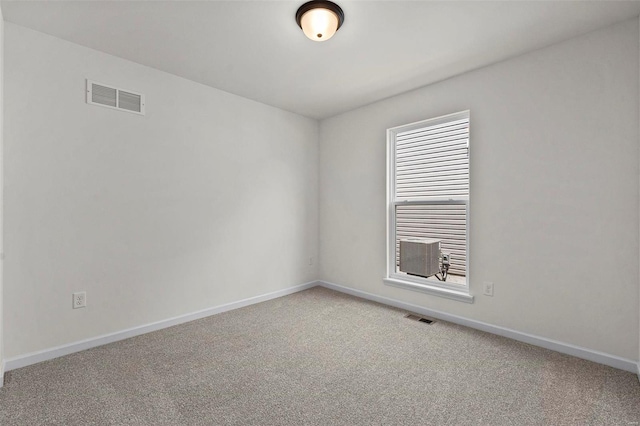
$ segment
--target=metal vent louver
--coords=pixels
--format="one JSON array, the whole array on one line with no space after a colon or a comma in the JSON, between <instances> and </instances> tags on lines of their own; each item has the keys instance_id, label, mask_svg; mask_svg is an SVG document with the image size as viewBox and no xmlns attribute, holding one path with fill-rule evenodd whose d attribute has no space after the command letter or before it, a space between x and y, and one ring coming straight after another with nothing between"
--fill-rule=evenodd
<instances>
[{"instance_id":1,"label":"metal vent louver","mask_svg":"<svg viewBox=\"0 0 640 426\"><path fill-rule=\"evenodd\" d=\"M117 90L112 88L99 85L94 83L92 84L91 99L93 103L114 107L118 106L117 105Z\"/></svg>"},{"instance_id":2,"label":"metal vent louver","mask_svg":"<svg viewBox=\"0 0 640 426\"><path fill-rule=\"evenodd\" d=\"M427 324L431 324L435 322L435 320L433 319L420 316L413 314L409 314L404 317L415 321L422 322Z\"/></svg>"},{"instance_id":3,"label":"metal vent louver","mask_svg":"<svg viewBox=\"0 0 640 426\"><path fill-rule=\"evenodd\" d=\"M127 90L125 90L89 80L87 80L87 103L91 104L144 115L145 112L144 95Z\"/></svg>"},{"instance_id":4,"label":"metal vent louver","mask_svg":"<svg viewBox=\"0 0 640 426\"><path fill-rule=\"evenodd\" d=\"M120 108L136 112L141 112L141 96L123 91L118 91L119 106Z\"/></svg>"}]
</instances>

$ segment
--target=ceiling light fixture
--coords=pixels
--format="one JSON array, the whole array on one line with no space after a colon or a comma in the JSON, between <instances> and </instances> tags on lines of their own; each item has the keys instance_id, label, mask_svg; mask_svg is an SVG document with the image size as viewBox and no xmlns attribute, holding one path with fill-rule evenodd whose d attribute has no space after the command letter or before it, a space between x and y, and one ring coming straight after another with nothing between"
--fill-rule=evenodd
<instances>
[{"instance_id":1,"label":"ceiling light fixture","mask_svg":"<svg viewBox=\"0 0 640 426\"><path fill-rule=\"evenodd\" d=\"M338 5L330 1L324 0L313 0L302 5L298 10L296 14L296 22L308 38L315 41L324 41L330 39L341 26L344 21L344 13Z\"/></svg>"}]
</instances>

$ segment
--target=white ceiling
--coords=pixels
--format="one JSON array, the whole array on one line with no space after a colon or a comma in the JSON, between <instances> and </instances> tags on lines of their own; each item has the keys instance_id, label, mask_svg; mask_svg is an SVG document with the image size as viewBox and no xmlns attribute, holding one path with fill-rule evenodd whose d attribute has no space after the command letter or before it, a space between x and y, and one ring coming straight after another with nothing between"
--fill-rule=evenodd
<instances>
[{"instance_id":1,"label":"white ceiling","mask_svg":"<svg viewBox=\"0 0 640 426\"><path fill-rule=\"evenodd\" d=\"M295 12L304 1L87 1L2 1L1 5L5 20L248 98L314 118L324 118L593 30L610 24L637 16L640 12L640 2L592 1L482 1L462 2L440 1L369 1L337 0L345 13L345 24L331 40L321 43L308 40L294 21Z\"/></svg>"}]
</instances>

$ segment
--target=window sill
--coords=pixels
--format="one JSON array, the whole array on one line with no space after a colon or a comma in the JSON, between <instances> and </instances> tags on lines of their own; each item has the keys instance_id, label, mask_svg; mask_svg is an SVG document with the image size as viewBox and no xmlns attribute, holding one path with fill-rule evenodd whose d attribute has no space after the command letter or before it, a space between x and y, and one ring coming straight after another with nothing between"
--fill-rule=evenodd
<instances>
[{"instance_id":1,"label":"window sill","mask_svg":"<svg viewBox=\"0 0 640 426\"><path fill-rule=\"evenodd\" d=\"M468 303L473 303L474 297L467 292L449 289L433 286L426 284L421 284L390 278L384 278L383 280L386 285L407 289L441 297Z\"/></svg>"}]
</instances>

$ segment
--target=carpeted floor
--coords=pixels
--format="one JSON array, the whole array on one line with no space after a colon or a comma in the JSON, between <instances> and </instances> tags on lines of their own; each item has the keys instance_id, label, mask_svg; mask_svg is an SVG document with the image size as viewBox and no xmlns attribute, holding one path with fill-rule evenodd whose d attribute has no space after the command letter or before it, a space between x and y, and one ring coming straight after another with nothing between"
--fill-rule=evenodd
<instances>
[{"instance_id":1,"label":"carpeted floor","mask_svg":"<svg viewBox=\"0 0 640 426\"><path fill-rule=\"evenodd\" d=\"M406 312L317 287L306 291L6 373L5 387L0 390L0 425L270 425L590 425L627 425L640 423L640 386L636 375L514 341L441 321L429 325L404 318Z\"/></svg>"}]
</instances>

